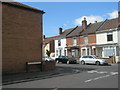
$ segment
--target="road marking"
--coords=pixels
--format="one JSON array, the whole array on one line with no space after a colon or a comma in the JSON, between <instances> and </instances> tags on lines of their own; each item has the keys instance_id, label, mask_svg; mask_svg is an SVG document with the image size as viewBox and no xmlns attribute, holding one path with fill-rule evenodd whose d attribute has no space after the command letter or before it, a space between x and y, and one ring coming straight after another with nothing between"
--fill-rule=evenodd
<instances>
[{"instance_id":1,"label":"road marking","mask_svg":"<svg viewBox=\"0 0 120 90\"><path fill-rule=\"evenodd\" d=\"M86 80L85 82L89 82L93 80L94 79L88 79L90 80Z\"/></svg>"},{"instance_id":2,"label":"road marking","mask_svg":"<svg viewBox=\"0 0 120 90\"><path fill-rule=\"evenodd\" d=\"M100 71L102 72L98 72L96 73L102 74L109 73L106 71Z\"/></svg>"},{"instance_id":3,"label":"road marking","mask_svg":"<svg viewBox=\"0 0 120 90\"><path fill-rule=\"evenodd\" d=\"M89 71L86 72L90 73L94 73L99 71L93 70Z\"/></svg>"},{"instance_id":4,"label":"road marking","mask_svg":"<svg viewBox=\"0 0 120 90\"><path fill-rule=\"evenodd\" d=\"M100 71L93 70L89 71L86 71L91 74L94 73L102 74L109 73L106 71Z\"/></svg>"},{"instance_id":5,"label":"road marking","mask_svg":"<svg viewBox=\"0 0 120 90\"><path fill-rule=\"evenodd\" d=\"M100 79L114 75L117 75L119 73L117 72L110 72L110 74L98 77L91 79L87 79L89 80L83 81L87 83L88 82L94 81Z\"/></svg>"},{"instance_id":6,"label":"road marking","mask_svg":"<svg viewBox=\"0 0 120 90\"><path fill-rule=\"evenodd\" d=\"M117 75L119 73L117 72L110 72L111 75Z\"/></svg>"}]
</instances>

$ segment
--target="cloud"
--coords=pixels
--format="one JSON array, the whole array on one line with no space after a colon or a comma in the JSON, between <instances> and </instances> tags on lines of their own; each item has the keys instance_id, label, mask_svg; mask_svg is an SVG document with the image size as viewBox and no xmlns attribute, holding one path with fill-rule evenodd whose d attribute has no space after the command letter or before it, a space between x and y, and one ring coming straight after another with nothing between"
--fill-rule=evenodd
<instances>
[{"instance_id":1,"label":"cloud","mask_svg":"<svg viewBox=\"0 0 120 90\"><path fill-rule=\"evenodd\" d=\"M83 18L86 17L86 18L88 25L90 23L94 23L95 21L99 22L104 20L104 18L100 16L96 16L93 15L89 16L83 16L74 20L74 25L81 25L82 23Z\"/></svg>"},{"instance_id":2,"label":"cloud","mask_svg":"<svg viewBox=\"0 0 120 90\"><path fill-rule=\"evenodd\" d=\"M63 24L63 26L67 26L67 24Z\"/></svg>"},{"instance_id":3,"label":"cloud","mask_svg":"<svg viewBox=\"0 0 120 90\"><path fill-rule=\"evenodd\" d=\"M116 10L110 13L107 13L107 14L109 17L109 19L116 18L118 17L118 11Z\"/></svg>"}]
</instances>

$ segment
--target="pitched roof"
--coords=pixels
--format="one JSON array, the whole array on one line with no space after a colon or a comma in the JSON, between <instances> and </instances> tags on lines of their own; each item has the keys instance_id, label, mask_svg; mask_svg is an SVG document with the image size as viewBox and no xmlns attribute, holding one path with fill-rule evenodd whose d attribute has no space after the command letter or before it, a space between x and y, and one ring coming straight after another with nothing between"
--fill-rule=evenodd
<instances>
[{"instance_id":1,"label":"pitched roof","mask_svg":"<svg viewBox=\"0 0 120 90\"><path fill-rule=\"evenodd\" d=\"M113 18L115 19L111 19L107 20L103 26L96 31L102 31L110 29L118 28L118 18Z\"/></svg>"},{"instance_id":2,"label":"pitched roof","mask_svg":"<svg viewBox=\"0 0 120 90\"><path fill-rule=\"evenodd\" d=\"M45 44L48 43L58 37L59 36L53 36L51 37L46 37L43 41Z\"/></svg>"},{"instance_id":3,"label":"pitched roof","mask_svg":"<svg viewBox=\"0 0 120 90\"><path fill-rule=\"evenodd\" d=\"M86 27L88 28L84 30L83 31L82 26L79 26L68 35L67 36L67 37L71 37L83 35L92 34L96 33L96 31L101 31L99 30L103 31L109 29L117 28L118 26L118 18L113 18L115 19L111 19L107 20L107 19L104 21L91 24L91 23Z\"/></svg>"},{"instance_id":4,"label":"pitched roof","mask_svg":"<svg viewBox=\"0 0 120 90\"><path fill-rule=\"evenodd\" d=\"M84 31L83 30L81 26L78 26L77 28L72 31L72 32L67 35L67 37L70 37L77 36L81 33L80 32Z\"/></svg>"},{"instance_id":5,"label":"pitched roof","mask_svg":"<svg viewBox=\"0 0 120 90\"><path fill-rule=\"evenodd\" d=\"M36 8L31 7L21 3L17 2L2 2L2 4L7 4L18 7L24 8L35 11L43 13L46 13L44 11Z\"/></svg>"},{"instance_id":6,"label":"pitched roof","mask_svg":"<svg viewBox=\"0 0 120 90\"><path fill-rule=\"evenodd\" d=\"M55 38L57 39L58 38L65 37L77 28L79 26L76 26L76 27L64 30L64 31L61 35L57 35L59 36Z\"/></svg>"},{"instance_id":7,"label":"pitched roof","mask_svg":"<svg viewBox=\"0 0 120 90\"><path fill-rule=\"evenodd\" d=\"M106 20L102 22L94 23L89 25L86 30L85 30L79 35L83 35L96 33L96 29L97 31L101 26L102 28L102 24L103 26Z\"/></svg>"}]
</instances>

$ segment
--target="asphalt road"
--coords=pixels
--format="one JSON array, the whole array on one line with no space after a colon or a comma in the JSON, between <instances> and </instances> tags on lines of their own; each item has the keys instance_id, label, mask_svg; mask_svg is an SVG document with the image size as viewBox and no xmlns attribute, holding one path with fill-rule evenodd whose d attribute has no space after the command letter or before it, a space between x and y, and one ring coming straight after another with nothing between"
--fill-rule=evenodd
<instances>
[{"instance_id":1,"label":"asphalt road","mask_svg":"<svg viewBox=\"0 0 120 90\"><path fill-rule=\"evenodd\" d=\"M104 66L88 65L72 64L63 64L59 63L61 64L57 64L58 70L62 72L65 71L63 72L69 73L62 76L54 77L53 77L45 79L38 80L26 82L19 83L8 85L4 85L3 88L118 88L118 65L116 64L109 66Z\"/></svg>"}]
</instances>

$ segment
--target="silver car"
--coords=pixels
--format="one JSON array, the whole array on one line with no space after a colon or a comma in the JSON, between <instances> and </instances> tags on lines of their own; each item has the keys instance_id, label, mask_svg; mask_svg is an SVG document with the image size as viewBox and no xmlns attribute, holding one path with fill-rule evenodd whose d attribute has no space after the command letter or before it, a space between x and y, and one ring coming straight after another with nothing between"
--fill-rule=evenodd
<instances>
[{"instance_id":1,"label":"silver car","mask_svg":"<svg viewBox=\"0 0 120 90\"><path fill-rule=\"evenodd\" d=\"M108 62L106 60L97 58L98 57L94 56L90 55L92 56L82 56L80 59L80 63L84 65L85 64L94 64L99 65L108 64Z\"/></svg>"},{"instance_id":2,"label":"silver car","mask_svg":"<svg viewBox=\"0 0 120 90\"><path fill-rule=\"evenodd\" d=\"M55 60L47 56L44 56L42 59L45 61L53 61Z\"/></svg>"}]
</instances>

